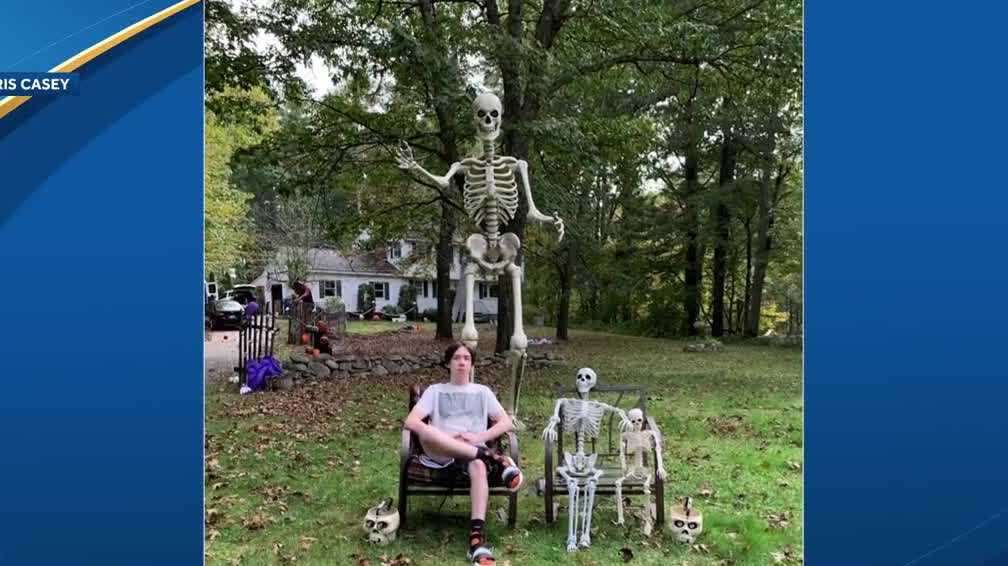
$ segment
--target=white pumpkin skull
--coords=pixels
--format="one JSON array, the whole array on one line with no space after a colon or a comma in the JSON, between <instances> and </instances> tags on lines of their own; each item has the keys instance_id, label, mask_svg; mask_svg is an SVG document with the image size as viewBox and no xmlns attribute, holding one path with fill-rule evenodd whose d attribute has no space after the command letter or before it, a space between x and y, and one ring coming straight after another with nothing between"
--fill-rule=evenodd
<instances>
[{"instance_id":1,"label":"white pumpkin skull","mask_svg":"<svg viewBox=\"0 0 1008 566\"><path fill-rule=\"evenodd\" d=\"M478 138L483 141L493 141L499 136L502 116L502 105L500 99L492 93L488 92L480 93L473 101L472 108Z\"/></svg>"},{"instance_id":2,"label":"white pumpkin skull","mask_svg":"<svg viewBox=\"0 0 1008 566\"><path fill-rule=\"evenodd\" d=\"M397 509L391 506L392 500L388 499L381 502L368 510L364 519L363 526L369 543L381 545L385 545L395 540L400 521L400 517Z\"/></svg>"},{"instance_id":3,"label":"white pumpkin skull","mask_svg":"<svg viewBox=\"0 0 1008 566\"><path fill-rule=\"evenodd\" d=\"M692 544L703 529L703 520L702 513L692 507L692 499L687 497L681 506L677 505L670 508L669 527L679 543Z\"/></svg>"},{"instance_id":4,"label":"white pumpkin skull","mask_svg":"<svg viewBox=\"0 0 1008 566\"><path fill-rule=\"evenodd\" d=\"M580 368L576 374L576 387L578 392L583 396L589 392L597 383L597 374L590 368Z\"/></svg>"}]
</instances>

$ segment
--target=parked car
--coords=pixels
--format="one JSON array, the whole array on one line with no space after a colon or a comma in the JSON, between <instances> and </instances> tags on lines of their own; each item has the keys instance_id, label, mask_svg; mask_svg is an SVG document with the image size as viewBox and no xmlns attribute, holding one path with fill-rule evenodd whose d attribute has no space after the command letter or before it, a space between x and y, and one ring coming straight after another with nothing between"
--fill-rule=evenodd
<instances>
[{"instance_id":1,"label":"parked car","mask_svg":"<svg viewBox=\"0 0 1008 566\"><path fill-rule=\"evenodd\" d=\"M208 302L206 316L211 329L227 326L235 328L240 328L244 314L244 308L242 304L234 300L226 299Z\"/></svg>"},{"instance_id":2,"label":"parked car","mask_svg":"<svg viewBox=\"0 0 1008 566\"><path fill-rule=\"evenodd\" d=\"M223 298L239 302L240 304L245 305L249 302L250 299L256 297L256 290L255 286L242 284L244 285L235 285L227 292Z\"/></svg>"},{"instance_id":3,"label":"parked car","mask_svg":"<svg viewBox=\"0 0 1008 566\"><path fill-rule=\"evenodd\" d=\"M475 323L481 323L496 322L498 315L495 310L491 311L482 301L477 301L474 305L474 310L473 315Z\"/></svg>"}]
</instances>

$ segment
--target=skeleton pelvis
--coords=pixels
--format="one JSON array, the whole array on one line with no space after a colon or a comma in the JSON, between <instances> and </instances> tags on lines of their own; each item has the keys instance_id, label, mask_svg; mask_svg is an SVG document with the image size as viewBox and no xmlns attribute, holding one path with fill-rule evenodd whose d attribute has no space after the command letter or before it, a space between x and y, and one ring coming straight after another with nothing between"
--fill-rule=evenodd
<instances>
[{"instance_id":1,"label":"skeleton pelvis","mask_svg":"<svg viewBox=\"0 0 1008 566\"><path fill-rule=\"evenodd\" d=\"M595 465L598 457L598 453L586 454L580 452L573 454L565 451L564 456L566 467L574 476L579 473L590 472L595 472Z\"/></svg>"},{"instance_id":2,"label":"skeleton pelvis","mask_svg":"<svg viewBox=\"0 0 1008 566\"><path fill-rule=\"evenodd\" d=\"M466 245L471 257L480 265L486 269L497 272L513 262L517 255L520 248L520 240L514 233L504 233L498 240L496 246L491 246L484 234L473 234L468 237Z\"/></svg>"}]
</instances>

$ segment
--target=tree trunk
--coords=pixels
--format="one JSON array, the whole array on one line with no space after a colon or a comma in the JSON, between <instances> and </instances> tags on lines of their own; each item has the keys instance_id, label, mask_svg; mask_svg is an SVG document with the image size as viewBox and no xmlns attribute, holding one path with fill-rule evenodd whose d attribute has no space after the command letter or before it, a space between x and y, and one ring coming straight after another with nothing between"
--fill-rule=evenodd
<instances>
[{"instance_id":1,"label":"tree trunk","mask_svg":"<svg viewBox=\"0 0 1008 566\"><path fill-rule=\"evenodd\" d=\"M747 325L751 287L752 287L752 251L753 239L751 225L751 218L747 218L744 223L746 234L746 258L745 279L743 293L743 299L741 302L741 311L739 314L740 326L744 332Z\"/></svg>"},{"instance_id":2,"label":"tree trunk","mask_svg":"<svg viewBox=\"0 0 1008 566\"><path fill-rule=\"evenodd\" d=\"M453 339L452 330L450 284L450 272L452 264L452 238L455 227L454 210L447 200L461 194L461 185L457 179L453 179L446 194L441 194L441 221L438 235L436 265L436 278L438 290L437 305L437 320L436 339ZM458 161L457 131L447 85L456 84L452 81L434 80L429 84L438 125L438 136L443 152L442 156L449 166ZM447 53L443 46L444 40L437 17L433 0L423 0L418 3L426 32L423 40L434 53ZM437 62L443 73L457 75L457 65L449 65L438 59Z\"/></svg>"},{"instance_id":3,"label":"tree trunk","mask_svg":"<svg viewBox=\"0 0 1008 566\"><path fill-rule=\"evenodd\" d=\"M727 203L729 186L734 180L737 157L737 150L730 132L726 132L721 152L719 178L718 183L719 189L718 200L714 217L715 225L715 240L713 258L713 271L712 278L713 282L711 312L712 320L712 336L719 337L724 336L725 308L725 283L728 248L730 241L730 217Z\"/></svg>"},{"instance_id":4,"label":"tree trunk","mask_svg":"<svg viewBox=\"0 0 1008 566\"><path fill-rule=\"evenodd\" d=\"M703 272L702 267L703 254L700 242L700 211L696 196L699 191L699 132L695 119L693 107L696 94L696 86L686 108L687 134L684 170L685 192L684 196L685 218L684 234L685 238L685 255L683 305L685 313L682 330L684 335L694 335L698 333L695 324L699 319L700 311Z\"/></svg>"},{"instance_id":5,"label":"tree trunk","mask_svg":"<svg viewBox=\"0 0 1008 566\"><path fill-rule=\"evenodd\" d=\"M556 328L556 339L565 341L569 340L569 336L568 332L569 322L570 300L571 296L574 265L575 250L570 245L565 248L566 255L563 266L558 271L560 286L560 299L558 308Z\"/></svg>"},{"instance_id":6,"label":"tree trunk","mask_svg":"<svg viewBox=\"0 0 1008 566\"><path fill-rule=\"evenodd\" d=\"M770 162L772 151L767 157L767 163L764 169L760 185L756 224L755 252L753 256L753 268L752 283L748 305L748 311L744 334L749 337L756 337L759 333L759 328L764 284L771 245L770 230L772 226L771 188L773 182Z\"/></svg>"},{"instance_id":7,"label":"tree trunk","mask_svg":"<svg viewBox=\"0 0 1008 566\"><path fill-rule=\"evenodd\" d=\"M450 301L450 272L452 261L452 232L454 231L453 212L450 204L442 199L441 206L441 212L442 216L439 230L436 253L436 281L438 293L437 300L437 318L436 339L452 339L452 305Z\"/></svg>"}]
</instances>

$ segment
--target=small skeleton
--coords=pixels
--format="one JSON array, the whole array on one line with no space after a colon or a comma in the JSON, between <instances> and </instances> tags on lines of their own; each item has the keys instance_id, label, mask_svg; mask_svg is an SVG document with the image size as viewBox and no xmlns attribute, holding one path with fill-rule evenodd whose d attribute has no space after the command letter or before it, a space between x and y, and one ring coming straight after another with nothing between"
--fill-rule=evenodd
<instances>
[{"instance_id":1,"label":"small skeleton","mask_svg":"<svg viewBox=\"0 0 1008 566\"><path fill-rule=\"evenodd\" d=\"M474 321L474 291L476 274L480 267L495 277L507 272L511 277L513 294L514 329L510 342L512 362L511 395L504 401L512 418L517 412L517 405L528 340L523 328L521 286L523 268L514 263L522 243L514 233L500 233L500 228L516 216L519 205L519 181L528 205L528 219L554 224L562 241L565 229L563 221L556 212L552 217L538 211L532 197L527 162L513 157L496 155L494 141L499 137L502 117L502 103L496 95L486 92L477 96L472 103L473 116L483 151L481 157L470 157L452 164L444 176L433 175L417 164L408 145L402 141L397 153L398 167L408 171L416 171L442 190L448 189L451 179L458 173L464 174L463 198L465 210L480 232L469 236L465 244L473 261L467 265L464 272L465 292L465 323L460 337L471 349L476 347L478 336Z\"/></svg>"},{"instance_id":2,"label":"small skeleton","mask_svg":"<svg viewBox=\"0 0 1008 566\"><path fill-rule=\"evenodd\" d=\"M391 505L392 499L382 500L378 505L367 510L363 525L368 541L373 544L384 545L394 541L400 524L400 518L398 510Z\"/></svg>"},{"instance_id":3,"label":"small skeleton","mask_svg":"<svg viewBox=\"0 0 1008 566\"><path fill-rule=\"evenodd\" d=\"M692 544L703 529L703 518L702 513L692 507L692 499L687 496L681 506L676 505L670 508L670 527L678 542L688 544Z\"/></svg>"},{"instance_id":4,"label":"small skeleton","mask_svg":"<svg viewBox=\"0 0 1008 566\"><path fill-rule=\"evenodd\" d=\"M599 437L602 418L607 411L621 417L621 429L626 430L630 425L627 414L620 409L604 403L588 400L589 392L597 383L597 374L591 368L581 368L576 375L576 385L580 399L561 398L557 401L554 412L543 432L545 442L554 442L557 436L556 428L563 410L564 431L577 435L576 454L564 452L564 465L558 467L557 471L567 484L569 499L569 528L566 548L568 552L576 551L578 546L586 547L590 545L591 518L597 484L604 471L595 467L598 454L584 454L585 442Z\"/></svg>"},{"instance_id":5,"label":"small skeleton","mask_svg":"<svg viewBox=\"0 0 1008 566\"><path fill-rule=\"evenodd\" d=\"M645 504L641 517L644 536L650 536L653 526L651 499L651 485L653 477L650 471L644 464L644 454L652 448L652 442L656 452L657 474L663 481L666 477L666 471L663 464L661 438L656 430L643 430L644 418L642 409L634 408L626 413L633 429L621 433L620 446L620 463L624 475L614 481L618 516L617 524L624 524L624 514L622 494L622 483L627 480L642 480ZM627 455L631 461L628 467Z\"/></svg>"}]
</instances>

